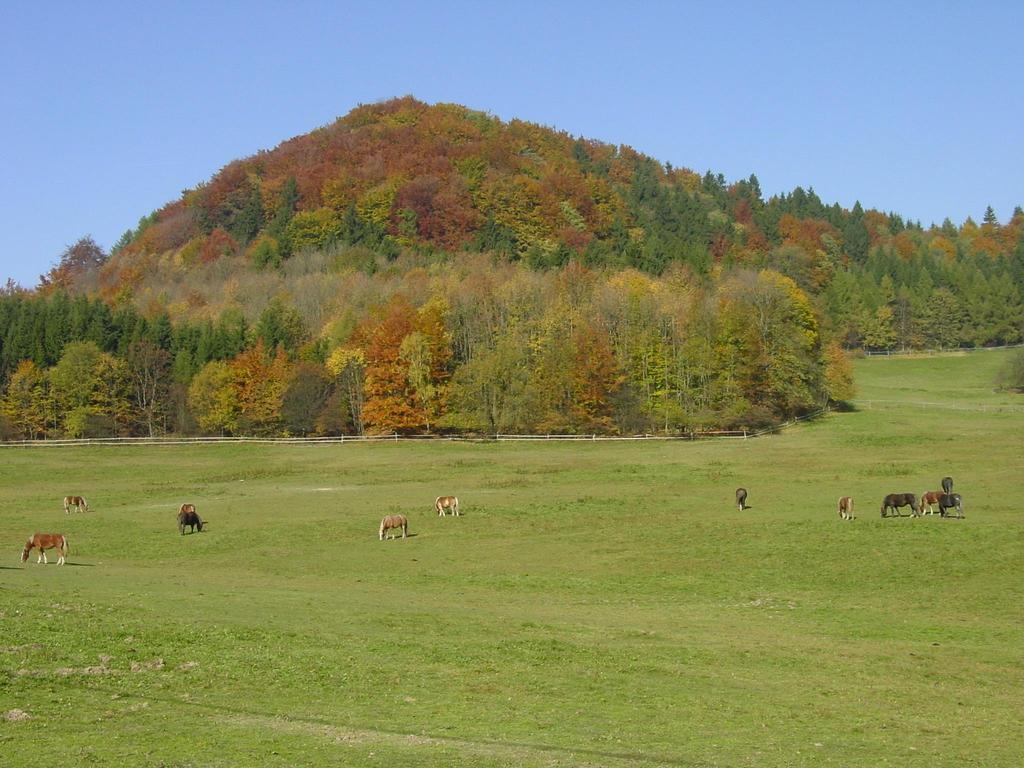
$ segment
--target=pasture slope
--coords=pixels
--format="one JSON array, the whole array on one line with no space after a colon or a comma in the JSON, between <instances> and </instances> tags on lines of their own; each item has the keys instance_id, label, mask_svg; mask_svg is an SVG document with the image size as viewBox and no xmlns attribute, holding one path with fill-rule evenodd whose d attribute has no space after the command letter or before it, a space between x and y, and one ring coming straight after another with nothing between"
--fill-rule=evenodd
<instances>
[{"instance_id":1,"label":"pasture slope","mask_svg":"<svg viewBox=\"0 0 1024 768\"><path fill-rule=\"evenodd\" d=\"M888 404L799 425L779 435L747 441L556 444L383 444L0 449L2 559L0 577L0 764L176 766L923 766L1021 766L1024 546L1020 488L1023 414ZM857 361L860 399L980 405L1021 402L989 391L1001 352L965 356ZM879 518L884 493L930 490L949 473L965 498L966 520ZM34 530L64 531L72 544L68 566L18 564L21 543ZM408 514L411 538L380 543L376 533L382 514ZM181 501L194 501L209 530L180 537L174 519ZM459 495L463 517L437 518L433 499L448 493ZM60 499L67 493L84 493L93 511L65 518ZM840 522L835 501L846 493L856 498L856 521ZM750 509L740 514L733 504L737 485L748 487Z\"/></svg>"}]
</instances>

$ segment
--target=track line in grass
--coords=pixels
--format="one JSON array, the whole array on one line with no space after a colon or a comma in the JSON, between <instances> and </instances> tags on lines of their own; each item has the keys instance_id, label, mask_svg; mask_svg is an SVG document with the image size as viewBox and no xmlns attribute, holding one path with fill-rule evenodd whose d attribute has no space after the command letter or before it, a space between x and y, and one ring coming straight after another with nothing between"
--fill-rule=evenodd
<instances>
[{"instance_id":1,"label":"track line in grass","mask_svg":"<svg viewBox=\"0 0 1024 768\"><path fill-rule=\"evenodd\" d=\"M382 743L395 747L432 747L454 749L470 757L509 759L519 762L525 760L545 761L548 765L552 759L567 761L559 764L570 765L576 768L598 768L617 765L707 766L707 763L690 761L675 757L631 752L618 752L589 748L575 748L535 743L416 734L382 729L358 729L341 727L316 720L304 718L247 714L243 715L230 715L225 718L226 724L270 729L291 734L318 736L336 743Z\"/></svg>"},{"instance_id":2,"label":"track line in grass","mask_svg":"<svg viewBox=\"0 0 1024 768\"><path fill-rule=\"evenodd\" d=\"M133 693L129 698L138 700L134 711L156 704L168 705L176 711L203 709L209 712L225 725L244 728L268 729L285 734L317 737L336 744L367 745L377 744L397 748L431 748L455 750L465 757L509 760L518 766L530 761L551 766L571 766L575 768L607 768L615 766L667 766L689 768L708 768L711 764L670 755L608 750L589 747L568 747L549 744L425 734L382 728L359 728L340 726L318 718L266 714L239 707L197 701L193 698ZM64 678L74 687L121 696L123 691L90 682L78 681L73 677ZM61 682L65 689L69 684Z\"/></svg>"}]
</instances>

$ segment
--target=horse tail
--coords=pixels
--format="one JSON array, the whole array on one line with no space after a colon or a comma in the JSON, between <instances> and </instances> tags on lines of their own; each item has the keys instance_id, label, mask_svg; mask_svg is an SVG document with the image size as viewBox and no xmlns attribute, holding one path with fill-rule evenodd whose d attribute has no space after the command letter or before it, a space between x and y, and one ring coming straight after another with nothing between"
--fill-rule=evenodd
<instances>
[{"instance_id":1,"label":"horse tail","mask_svg":"<svg viewBox=\"0 0 1024 768\"><path fill-rule=\"evenodd\" d=\"M61 535L61 542L60 551L65 558L69 552L69 543L68 539L65 535Z\"/></svg>"}]
</instances>

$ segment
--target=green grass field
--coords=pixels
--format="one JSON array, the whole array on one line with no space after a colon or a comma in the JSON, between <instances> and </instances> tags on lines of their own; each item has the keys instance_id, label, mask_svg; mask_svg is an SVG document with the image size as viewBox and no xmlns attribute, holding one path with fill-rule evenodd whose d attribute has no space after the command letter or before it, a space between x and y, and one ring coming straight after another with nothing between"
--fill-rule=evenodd
<instances>
[{"instance_id":1,"label":"green grass field","mask_svg":"<svg viewBox=\"0 0 1024 768\"><path fill-rule=\"evenodd\" d=\"M780 435L744 441L508 444L439 443L36 448L0 450L2 558L0 565L0 765L266 766L1015 766L1024 756L1024 528L1020 498L1024 415L888 404L795 426ZM857 361L858 398L988 405L1024 403L990 389L1004 352L965 356ZM879 506L885 493L930 491L948 473L964 497L966 519L880 519ZM72 545L67 567L17 562L23 539L34 530L65 532ZM210 526L201 534L178 536L174 516L181 501L193 501ZM380 543L376 525L390 511L409 515L411 538ZM434 496L458 494L464 516L436 518ZM60 499L70 492L87 496L93 511L65 518ZM838 495L855 496L857 520L844 524L835 513ZM751 509L737 512L732 495L739 484L749 488Z\"/></svg>"}]
</instances>

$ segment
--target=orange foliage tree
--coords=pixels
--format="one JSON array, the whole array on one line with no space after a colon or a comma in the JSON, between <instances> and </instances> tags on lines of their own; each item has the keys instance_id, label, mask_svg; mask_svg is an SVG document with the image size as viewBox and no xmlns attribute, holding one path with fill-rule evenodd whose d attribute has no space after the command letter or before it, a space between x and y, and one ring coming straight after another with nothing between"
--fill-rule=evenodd
<instances>
[{"instance_id":1,"label":"orange foliage tree","mask_svg":"<svg viewBox=\"0 0 1024 768\"><path fill-rule=\"evenodd\" d=\"M425 427L428 419L422 402L409 378L409 362L401 356L401 343L413 330L414 310L407 298L398 293L382 310L379 317L371 320L368 326L356 331L363 340L363 350L366 362L365 375L365 402L362 413L368 432L379 434L415 431Z\"/></svg>"}]
</instances>

